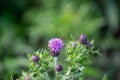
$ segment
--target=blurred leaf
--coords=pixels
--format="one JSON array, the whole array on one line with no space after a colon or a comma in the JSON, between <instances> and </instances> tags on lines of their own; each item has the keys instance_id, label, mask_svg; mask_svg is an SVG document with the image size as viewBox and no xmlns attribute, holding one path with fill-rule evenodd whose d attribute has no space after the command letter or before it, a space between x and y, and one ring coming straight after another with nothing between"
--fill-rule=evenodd
<instances>
[{"instance_id":1,"label":"blurred leaf","mask_svg":"<svg viewBox=\"0 0 120 80\"><path fill-rule=\"evenodd\" d=\"M94 68L88 67L84 69L83 72L85 75L88 75L95 78L100 79L101 79L102 73L100 70Z\"/></svg>"},{"instance_id":2,"label":"blurred leaf","mask_svg":"<svg viewBox=\"0 0 120 80\"><path fill-rule=\"evenodd\" d=\"M28 66L28 61L26 59L22 58L8 58L4 61L4 65L6 69L12 72L16 71L15 70L21 66Z\"/></svg>"},{"instance_id":3,"label":"blurred leaf","mask_svg":"<svg viewBox=\"0 0 120 80\"><path fill-rule=\"evenodd\" d=\"M107 77L106 73L105 75L104 75L102 80L108 80Z\"/></svg>"}]
</instances>

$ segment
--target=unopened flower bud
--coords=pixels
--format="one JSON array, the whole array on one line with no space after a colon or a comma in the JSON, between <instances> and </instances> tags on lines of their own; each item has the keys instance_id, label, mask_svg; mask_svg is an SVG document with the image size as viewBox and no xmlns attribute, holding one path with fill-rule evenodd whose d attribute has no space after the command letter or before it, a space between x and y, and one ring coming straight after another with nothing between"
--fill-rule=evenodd
<instances>
[{"instance_id":1,"label":"unopened flower bud","mask_svg":"<svg viewBox=\"0 0 120 80\"><path fill-rule=\"evenodd\" d=\"M39 62L39 56L33 55L32 57L32 61L35 62Z\"/></svg>"},{"instance_id":2,"label":"unopened flower bud","mask_svg":"<svg viewBox=\"0 0 120 80\"><path fill-rule=\"evenodd\" d=\"M63 66L61 65L57 65L56 67L56 71L58 71L58 72L63 70Z\"/></svg>"},{"instance_id":3,"label":"unopened flower bud","mask_svg":"<svg viewBox=\"0 0 120 80\"><path fill-rule=\"evenodd\" d=\"M85 34L82 34L79 39L79 42L84 45L87 44L87 38Z\"/></svg>"}]
</instances>

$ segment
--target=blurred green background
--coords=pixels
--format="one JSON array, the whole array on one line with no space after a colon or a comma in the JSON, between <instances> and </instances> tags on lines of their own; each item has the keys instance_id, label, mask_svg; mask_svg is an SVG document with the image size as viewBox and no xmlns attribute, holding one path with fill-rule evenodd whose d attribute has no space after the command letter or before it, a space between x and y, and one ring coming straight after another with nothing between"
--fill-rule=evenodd
<instances>
[{"instance_id":1,"label":"blurred green background","mask_svg":"<svg viewBox=\"0 0 120 80\"><path fill-rule=\"evenodd\" d=\"M27 53L31 53L39 49L40 48L47 48L47 41L51 38L56 37L60 37L65 41L69 40L71 39L71 35L75 37L77 39L79 39L80 34L84 33L88 36L89 40L90 40L94 39L96 47L101 49L100 50L102 56L94 56L93 62L86 72L86 80L102 80L102 76L107 75L108 79L109 80L120 80L120 0L0 0L0 80L10 80L12 76L15 79L20 77L21 75L21 71L23 70L27 71L27 68L24 66L28 66L27 58L26 55Z\"/></svg>"}]
</instances>

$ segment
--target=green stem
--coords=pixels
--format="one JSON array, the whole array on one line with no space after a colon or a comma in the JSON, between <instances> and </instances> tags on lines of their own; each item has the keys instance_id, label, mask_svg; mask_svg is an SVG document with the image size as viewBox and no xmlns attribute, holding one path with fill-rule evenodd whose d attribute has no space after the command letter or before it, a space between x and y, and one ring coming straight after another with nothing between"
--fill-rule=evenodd
<instances>
[{"instance_id":1,"label":"green stem","mask_svg":"<svg viewBox=\"0 0 120 80\"><path fill-rule=\"evenodd\" d=\"M54 57L54 61L55 67L56 69L58 57Z\"/></svg>"},{"instance_id":2,"label":"green stem","mask_svg":"<svg viewBox=\"0 0 120 80\"><path fill-rule=\"evenodd\" d=\"M55 80L57 80L57 73L56 69L58 58L59 57L54 57L54 61L55 69Z\"/></svg>"}]
</instances>

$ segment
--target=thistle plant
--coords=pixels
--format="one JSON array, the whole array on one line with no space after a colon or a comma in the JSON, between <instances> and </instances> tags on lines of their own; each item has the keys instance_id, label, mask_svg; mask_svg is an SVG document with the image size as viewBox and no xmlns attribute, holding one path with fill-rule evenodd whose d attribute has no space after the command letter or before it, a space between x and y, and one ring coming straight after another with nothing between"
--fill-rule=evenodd
<instances>
[{"instance_id":1,"label":"thistle plant","mask_svg":"<svg viewBox=\"0 0 120 80\"><path fill-rule=\"evenodd\" d=\"M82 34L79 39L80 40L73 40L65 42L60 38L54 38L48 41L48 49L41 49L37 51L32 54L28 54L28 58L30 62L29 69L28 73L23 72L23 76L19 78L21 79L19 80L81 80L83 76L83 71L89 64L90 66L91 60L91 56L95 54L99 54L99 51L94 49L93 41L89 42L85 34ZM64 56L64 58L62 57L60 56Z\"/></svg>"}]
</instances>

